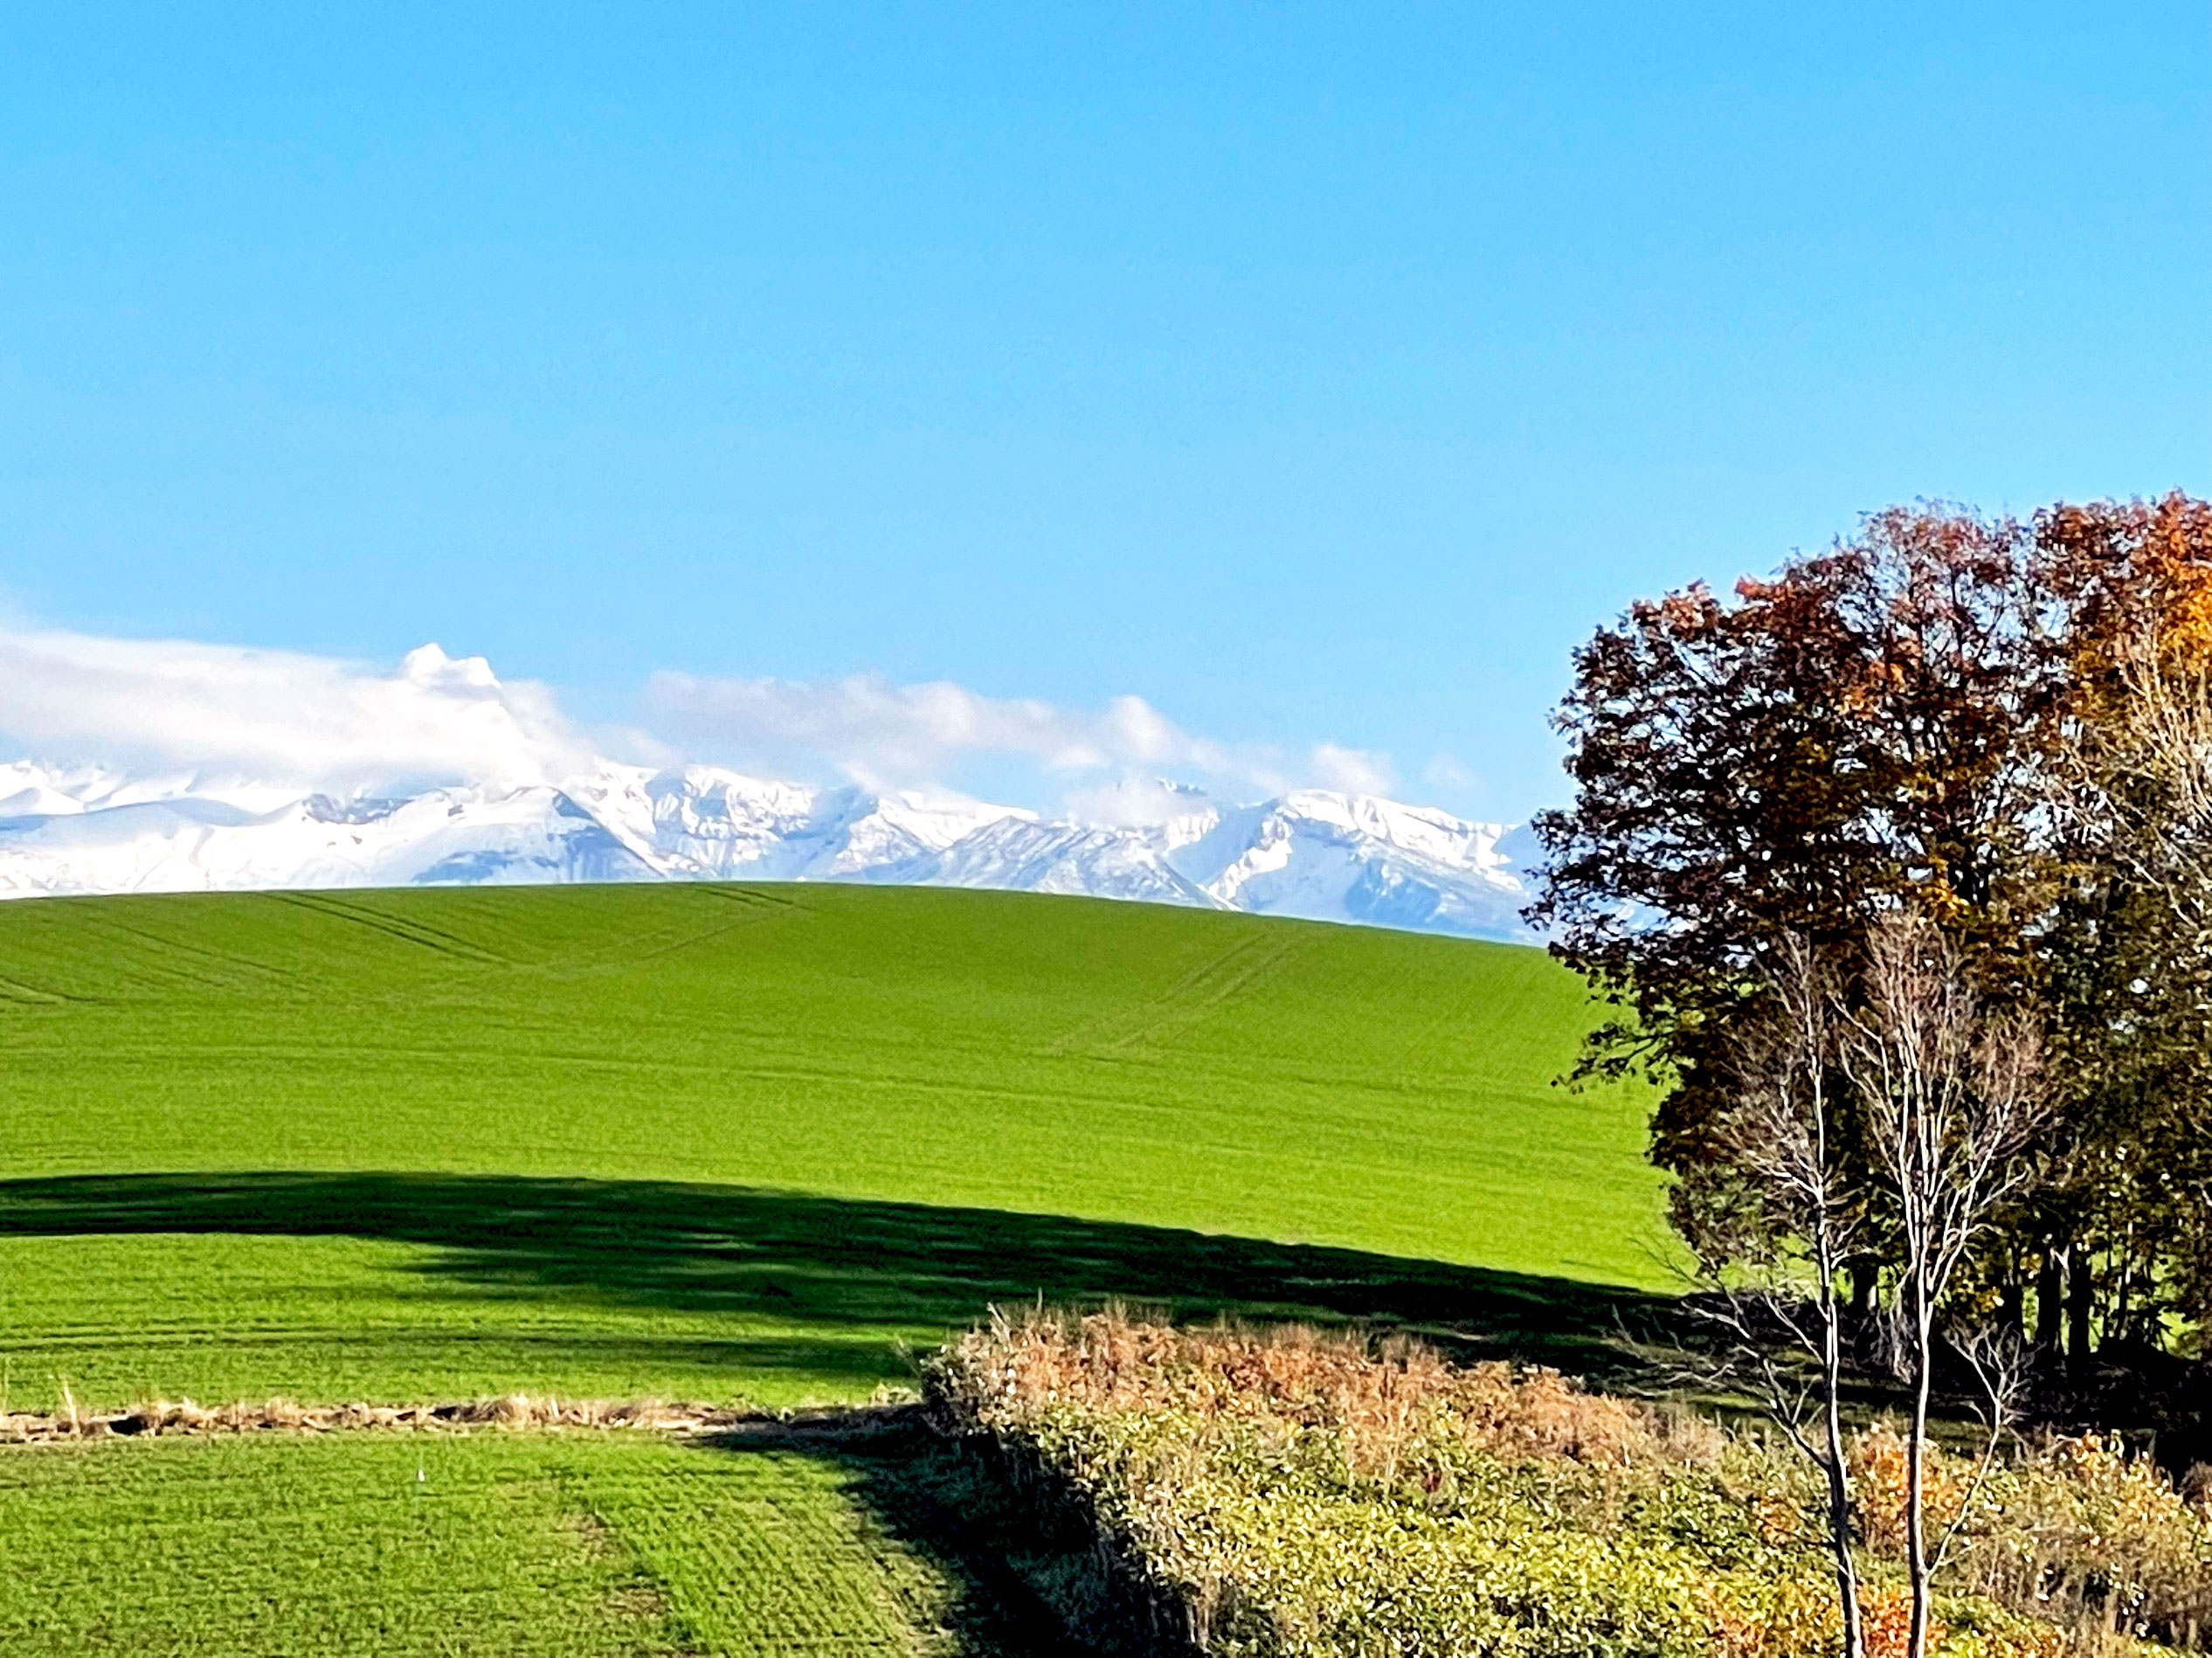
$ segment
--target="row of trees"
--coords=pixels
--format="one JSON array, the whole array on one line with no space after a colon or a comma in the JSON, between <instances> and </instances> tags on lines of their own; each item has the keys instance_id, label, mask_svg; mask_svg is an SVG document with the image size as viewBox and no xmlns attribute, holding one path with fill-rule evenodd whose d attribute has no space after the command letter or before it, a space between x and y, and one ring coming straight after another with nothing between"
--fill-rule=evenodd
<instances>
[{"instance_id":1,"label":"row of trees","mask_svg":"<svg viewBox=\"0 0 2212 1658\"><path fill-rule=\"evenodd\" d=\"M1713 1283L1766 1286L1766 1316L1815 1360L1817 1413L1784 1412L1827 1475L1849 1652L1858 1653L1849 1523L1835 1402L1849 1344L1879 1327L1914 1399L1907 1550L1915 1594L1911 1653L1925 1648L1930 1578L1944 1546L1921 1531L1918 1460L1939 1361L1975 1378L1994 1437L2025 1352L2047 1378L2172 1346L2212 1323L2212 505L2178 495L2157 501L2056 507L2023 522L1927 508L1879 514L1854 538L1719 598L1700 585L1635 607L1577 653L1574 687L1559 712L1577 798L1535 825L1546 854L1542 895L1529 914L1615 1007L1584 1057L1587 1073L1648 1072L1664 1083L1653 1156L1673 1174L1673 1220Z\"/></svg>"}]
</instances>

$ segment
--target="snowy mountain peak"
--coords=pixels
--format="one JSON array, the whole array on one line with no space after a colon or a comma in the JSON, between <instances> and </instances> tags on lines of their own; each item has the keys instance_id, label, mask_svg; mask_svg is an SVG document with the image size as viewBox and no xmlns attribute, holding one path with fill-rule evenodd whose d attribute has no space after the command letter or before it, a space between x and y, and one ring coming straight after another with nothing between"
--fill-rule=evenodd
<instances>
[{"instance_id":1,"label":"snowy mountain peak","mask_svg":"<svg viewBox=\"0 0 2212 1658\"><path fill-rule=\"evenodd\" d=\"M1047 822L1033 812L955 796L869 791L765 780L707 765L659 771L602 761L563 787L482 785L433 789L397 798L303 794L226 778L134 779L107 770L0 763L0 896L142 891L662 880L825 880L1013 889L1165 902L1489 937L1526 938L1517 911L1528 899L1506 848L1506 828L1369 796L1303 790L1255 805L1225 808L1185 784L1127 784L1085 799L1087 822ZM459 689L487 683L488 666L425 646L408 658L407 674Z\"/></svg>"}]
</instances>

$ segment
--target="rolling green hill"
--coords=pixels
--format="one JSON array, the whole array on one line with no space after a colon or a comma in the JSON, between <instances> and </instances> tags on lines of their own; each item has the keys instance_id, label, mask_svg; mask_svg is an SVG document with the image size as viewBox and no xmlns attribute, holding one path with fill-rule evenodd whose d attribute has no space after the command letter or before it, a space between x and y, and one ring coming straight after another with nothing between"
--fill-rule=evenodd
<instances>
[{"instance_id":1,"label":"rolling green hill","mask_svg":"<svg viewBox=\"0 0 2212 1658\"><path fill-rule=\"evenodd\" d=\"M1445 1282L1419 1308L1331 1302L1317 1281L1421 1279L1421 1271L1342 1252L1602 1285L1653 1282L1659 1187L1642 1161L1640 1098L1555 1088L1589 1012L1578 983L1533 950L1083 900L906 889L659 886L51 901L0 906L0 1323L18 1406L71 1379L79 1396L447 1396L523 1388L789 1399L848 1397L901 1371L887 1336L926 1343L997 1297L1087 1291L1187 1302L1317 1300L1328 1310L1448 1316ZM1278 1264L1239 1239L1331 1247L1337 1254Z\"/></svg>"},{"instance_id":2,"label":"rolling green hill","mask_svg":"<svg viewBox=\"0 0 2212 1658\"><path fill-rule=\"evenodd\" d=\"M1126 1297L1177 1309L1386 1320L1547 1352L1604 1330L1623 1294L1662 1284L1660 1185L1642 1160L1643 1098L1634 1090L1556 1088L1591 1012L1579 984L1536 950L1079 899L908 889L658 886L45 901L0 905L0 1412L171 1398L423 1400L522 1392L775 1405L861 1399L910 1375L903 1356L1009 1300ZM793 1461L699 1462L700 1525L613 1497L649 1454L544 1448L529 1500L456 1467L451 1526L481 1509L521 1528L474 1567L487 1584L537 1560L556 1586L482 1603L521 1633L500 1650L773 1650L771 1641L709 1633L785 1613L685 1597L709 1537L862 1537L844 1619L897 1623L960 1576L853 1493L897 1485L792 1473ZM114 1557L144 1558L204 1479L351 1481L384 1453L122 1447L0 1454L0 1500L14 1489ZM391 1500L330 1509L401 1558L440 1546L396 1486ZM44 1627L30 1591L0 1628L23 1651L86 1649L76 1626ZM301 1613L300 1650L347 1650L350 1589ZM107 1578L117 1641L146 1651L128 1572ZM584 1515L612 1540L595 1552L546 1531L557 1514ZM214 1631L228 1590L190 1591L175 1615ZM562 1596L597 1597L606 1627L585 1639ZM0 1530L0 1567L33 1558L37 1533ZM425 1601L419 1650L434 1651L442 1615Z\"/></svg>"}]
</instances>

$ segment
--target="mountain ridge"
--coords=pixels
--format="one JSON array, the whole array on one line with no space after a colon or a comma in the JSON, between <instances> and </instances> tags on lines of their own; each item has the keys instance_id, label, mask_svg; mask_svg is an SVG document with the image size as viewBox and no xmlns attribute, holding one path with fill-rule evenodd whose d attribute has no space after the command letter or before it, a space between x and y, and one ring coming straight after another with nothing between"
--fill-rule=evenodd
<instances>
[{"instance_id":1,"label":"mountain ridge","mask_svg":"<svg viewBox=\"0 0 2212 1658\"><path fill-rule=\"evenodd\" d=\"M1517 912L1527 901L1509 828L1371 796L1305 789L1249 805L1223 805L1194 791L1170 786L1165 821L1083 824L959 797L777 782L707 765L659 770L605 762L563 784L452 785L393 796L300 793L240 779L195 775L138 779L102 767L49 767L28 761L0 764L0 898L125 892L664 880L825 881L996 888L1160 902L1497 939L1531 939Z\"/></svg>"}]
</instances>

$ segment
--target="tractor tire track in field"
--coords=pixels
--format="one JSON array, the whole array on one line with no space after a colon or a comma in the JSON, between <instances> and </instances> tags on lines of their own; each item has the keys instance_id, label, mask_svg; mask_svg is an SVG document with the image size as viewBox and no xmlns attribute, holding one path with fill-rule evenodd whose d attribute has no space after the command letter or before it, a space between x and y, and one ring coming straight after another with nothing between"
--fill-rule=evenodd
<instances>
[{"instance_id":1,"label":"tractor tire track in field","mask_svg":"<svg viewBox=\"0 0 2212 1658\"><path fill-rule=\"evenodd\" d=\"M740 886L722 882L702 882L695 888L702 895L715 900L755 908L770 908L811 913L813 907L798 899L764 891L757 887Z\"/></svg>"},{"instance_id":2,"label":"tractor tire track in field","mask_svg":"<svg viewBox=\"0 0 2212 1658\"><path fill-rule=\"evenodd\" d=\"M700 926L690 918L646 932L619 937L599 949L579 952L563 970L541 964L539 970L560 972L563 977L575 977L658 961L743 930L794 916L813 914L812 907L792 899L726 884L702 882L684 889L726 915L719 923Z\"/></svg>"},{"instance_id":3,"label":"tractor tire track in field","mask_svg":"<svg viewBox=\"0 0 2212 1658\"><path fill-rule=\"evenodd\" d=\"M651 948L632 948L603 959L633 964L659 959L741 930L778 921L789 915L809 913L805 906L786 900L715 888L705 889L728 903L736 905L740 913L720 924L655 943L654 938L666 938L666 932L634 942L638 944L651 944Z\"/></svg>"},{"instance_id":4,"label":"tractor tire track in field","mask_svg":"<svg viewBox=\"0 0 2212 1658\"><path fill-rule=\"evenodd\" d=\"M1050 1043L1047 1053L1109 1059L1130 1056L1159 1038L1189 1026L1217 1009L1249 993L1258 984L1300 951L1305 941L1294 935L1281 936L1254 932L1197 966L1157 995L1091 1020Z\"/></svg>"},{"instance_id":5,"label":"tractor tire track in field","mask_svg":"<svg viewBox=\"0 0 2212 1658\"><path fill-rule=\"evenodd\" d=\"M516 966L513 958L497 953L474 941L418 921L405 921L374 908L326 894L314 893L284 893L269 895L275 901L384 934L405 943L488 966Z\"/></svg>"},{"instance_id":6,"label":"tractor tire track in field","mask_svg":"<svg viewBox=\"0 0 2212 1658\"><path fill-rule=\"evenodd\" d=\"M814 912L812 907L795 900L726 884L702 882L681 888L688 897L695 896L706 909L720 911L722 919L702 925L695 913L649 930L613 937L602 946L578 950L560 967L550 963L536 964L536 970L573 977L656 961L745 929Z\"/></svg>"},{"instance_id":7,"label":"tractor tire track in field","mask_svg":"<svg viewBox=\"0 0 2212 1658\"><path fill-rule=\"evenodd\" d=\"M52 990L11 978L0 975L0 1003L10 1003L24 1006L101 1005L101 998Z\"/></svg>"},{"instance_id":8,"label":"tractor tire track in field","mask_svg":"<svg viewBox=\"0 0 2212 1658\"><path fill-rule=\"evenodd\" d=\"M281 968L247 957L180 939L171 935L103 917L98 929L147 948L134 950L128 959L133 969L146 969L162 978L195 987L236 988L244 984L278 984L288 982L289 977ZM195 971L178 959L216 964L238 971L233 975L205 971Z\"/></svg>"},{"instance_id":9,"label":"tractor tire track in field","mask_svg":"<svg viewBox=\"0 0 2212 1658\"><path fill-rule=\"evenodd\" d=\"M87 994L60 990L0 976L0 1000L38 1005L113 1005L170 990L233 991L275 987L288 983L289 975L271 964L114 919L110 913L86 917L80 910L75 921L78 929L114 943L100 967L109 994ZM24 957L35 956L35 946L24 951Z\"/></svg>"}]
</instances>

